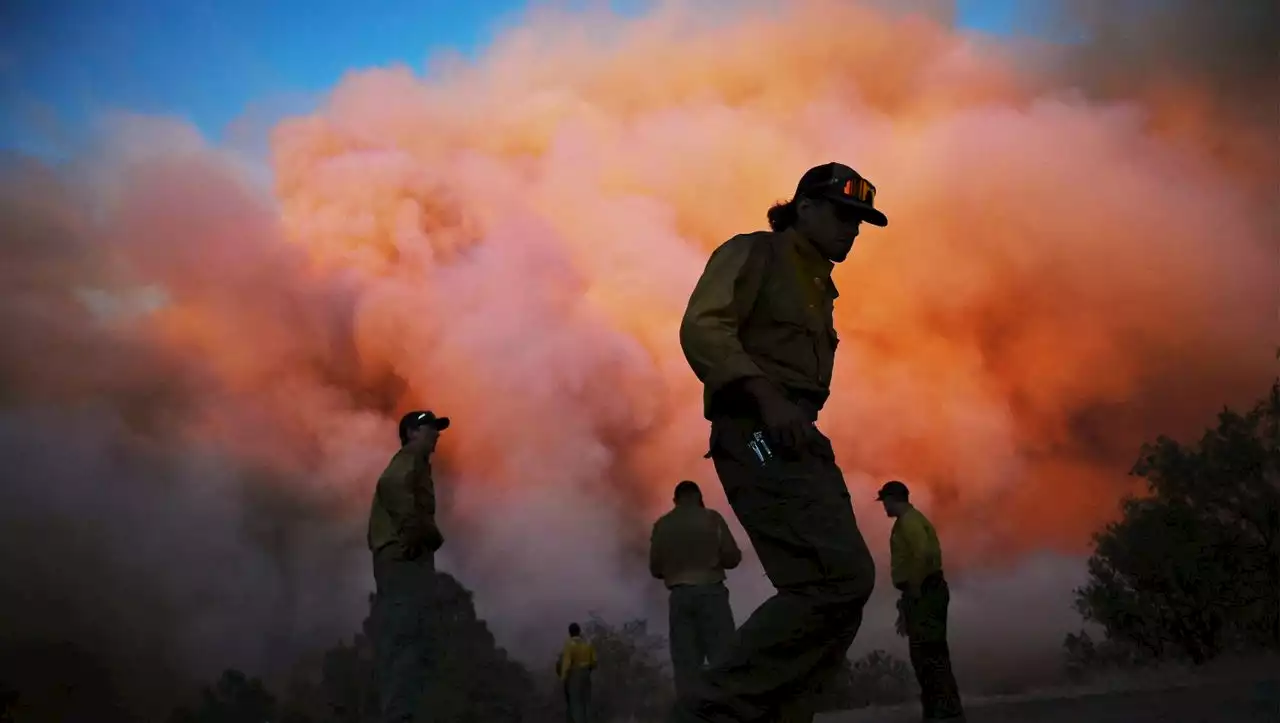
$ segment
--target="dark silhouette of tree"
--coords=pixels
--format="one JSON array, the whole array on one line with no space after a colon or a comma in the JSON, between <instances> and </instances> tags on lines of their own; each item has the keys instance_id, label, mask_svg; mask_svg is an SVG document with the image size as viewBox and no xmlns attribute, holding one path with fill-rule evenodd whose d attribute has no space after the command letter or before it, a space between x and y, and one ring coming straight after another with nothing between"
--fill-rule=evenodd
<instances>
[{"instance_id":1,"label":"dark silhouette of tree","mask_svg":"<svg viewBox=\"0 0 1280 723\"><path fill-rule=\"evenodd\" d=\"M667 667L667 644L665 638L650 632L646 620L633 620L618 626L611 625L593 614L583 626L583 634L596 648L599 666L593 675L592 686L596 720L659 720L665 717L673 701L674 691ZM554 695L562 711L563 695L557 683Z\"/></svg>"},{"instance_id":2,"label":"dark silhouette of tree","mask_svg":"<svg viewBox=\"0 0 1280 723\"><path fill-rule=\"evenodd\" d=\"M817 691L816 710L820 712L856 709L873 705L890 705L910 700L915 692L914 675L907 663L882 650L874 650L856 659L845 659L838 673Z\"/></svg>"},{"instance_id":3,"label":"dark silhouette of tree","mask_svg":"<svg viewBox=\"0 0 1280 723\"><path fill-rule=\"evenodd\" d=\"M1164 436L1144 447L1132 472L1148 480L1148 495L1122 501L1122 518L1095 535L1095 551L1088 563L1089 583L1076 591L1076 608L1086 619L1101 624L1108 641L1133 648L1136 658L1184 657L1201 664L1228 649L1280 648L1280 384L1278 380L1267 395L1245 414L1226 409L1196 444L1184 445ZM1078 654L1088 647L1076 639Z\"/></svg>"},{"instance_id":4,"label":"dark silhouette of tree","mask_svg":"<svg viewBox=\"0 0 1280 723\"><path fill-rule=\"evenodd\" d=\"M377 720L379 707L376 686L371 616L366 616L360 633L356 634L350 643L342 642L325 652L320 662L318 690L310 695L298 689L291 694L291 707L299 715L330 723L360 723ZM373 608L374 595L370 594L368 599L370 614Z\"/></svg>"},{"instance_id":5,"label":"dark silhouette of tree","mask_svg":"<svg viewBox=\"0 0 1280 723\"><path fill-rule=\"evenodd\" d=\"M425 704L419 719L425 723L521 723L540 719L548 704L538 692L528 671L497 645L485 622L476 616L472 593L450 575L437 573L428 625L431 632L431 650L435 651L424 695Z\"/></svg>"},{"instance_id":6,"label":"dark silhouette of tree","mask_svg":"<svg viewBox=\"0 0 1280 723\"><path fill-rule=\"evenodd\" d=\"M199 703L193 708L180 708L170 716L169 723L268 723L274 720L277 707L276 699L257 678L250 678L238 670L226 670L212 687L206 687L202 690Z\"/></svg>"},{"instance_id":7,"label":"dark silhouette of tree","mask_svg":"<svg viewBox=\"0 0 1280 723\"><path fill-rule=\"evenodd\" d=\"M1135 646L1128 641L1105 639L1096 642L1086 630L1075 633L1069 633L1065 636L1063 645L1065 667L1068 678L1074 682L1082 682L1093 676L1116 670L1137 668L1155 662L1155 658L1146 650Z\"/></svg>"},{"instance_id":8,"label":"dark silhouette of tree","mask_svg":"<svg viewBox=\"0 0 1280 723\"><path fill-rule=\"evenodd\" d=\"M67 723L120 723L136 720L138 716L127 703L128 699L118 685L120 677L114 676L107 659L87 641L57 640L27 640L5 637L0 639L0 671L7 686L20 696L20 708L11 714L18 719L54 720ZM152 715L163 716L163 707Z\"/></svg>"},{"instance_id":9,"label":"dark silhouette of tree","mask_svg":"<svg viewBox=\"0 0 1280 723\"><path fill-rule=\"evenodd\" d=\"M485 622L476 616L471 593L452 576L437 572L429 606L424 613L432 657L423 684L423 705L417 723L541 723L550 719L551 702L537 689L529 672L497 645ZM361 633L325 652L316 668L294 679L287 704L281 709L282 723L371 723L378 720L379 702L376 688L372 614L364 620ZM374 601L370 595L370 613Z\"/></svg>"}]
</instances>

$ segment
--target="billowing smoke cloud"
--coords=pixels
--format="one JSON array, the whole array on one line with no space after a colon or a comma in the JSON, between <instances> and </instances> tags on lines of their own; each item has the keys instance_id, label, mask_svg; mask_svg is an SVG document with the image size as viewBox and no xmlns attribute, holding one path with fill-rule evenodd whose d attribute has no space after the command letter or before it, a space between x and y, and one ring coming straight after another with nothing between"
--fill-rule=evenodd
<instances>
[{"instance_id":1,"label":"billowing smoke cloud","mask_svg":"<svg viewBox=\"0 0 1280 723\"><path fill-rule=\"evenodd\" d=\"M0 494L0 616L10 651L69 640L67 660L116 672L121 699L141 699L228 664L270 672L356 628L370 583L362 530L372 482L394 446L394 417L420 405L454 417L439 454L447 543L440 562L472 587L501 640L521 654L541 656L569 620L595 609L611 617L662 613L640 557L648 525L680 478L702 479L713 503L723 506L705 451L699 387L677 348L678 317L709 251L732 234L763 227L765 210L812 164L844 159L877 183L891 227L867 232L837 272L840 358L823 428L833 439L872 549L884 551L888 525L868 499L886 476L906 479L943 532L957 591L958 650L991 659L991 616L1061 605L1002 651L1035 640L1050 652L1070 619L1071 560L1133 482L1124 477L1139 442L1161 432L1192 433L1223 403L1247 402L1273 375L1278 300L1275 143L1247 110L1275 98L1274 59L1237 58L1230 12L1203 18L1201 35L1139 33L1144 63L1126 62L1106 32L1074 48L1013 47L949 30L943 3L911 16L853 3L807 2L703 11L672 4L637 19L539 14L503 35L475 66L441 66L427 79L399 67L349 75L315 114L285 120L272 133L273 190L261 190L239 160L165 120L125 118L96 154L53 169L11 160L0 187L4 223L0 448L6 482ZM759 568L750 564L732 577L740 618L769 592ZM874 604L861 645L892 645L885 595ZM15 653L0 674L39 677L24 658ZM1173 28L1179 3L1143 14ZM1251 138L1247 155L1216 141Z\"/></svg>"}]
</instances>

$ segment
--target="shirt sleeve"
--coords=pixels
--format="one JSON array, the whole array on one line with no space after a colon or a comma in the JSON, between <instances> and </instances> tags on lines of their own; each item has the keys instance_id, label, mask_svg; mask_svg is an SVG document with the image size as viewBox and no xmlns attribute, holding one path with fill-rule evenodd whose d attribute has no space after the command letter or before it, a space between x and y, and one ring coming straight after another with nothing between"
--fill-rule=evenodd
<instances>
[{"instance_id":1,"label":"shirt sleeve","mask_svg":"<svg viewBox=\"0 0 1280 723\"><path fill-rule=\"evenodd\" d=\"M726 570L736 568L742 560L742 554L723 516L713 511L717 526L719 541L719 554L721 567Z\"/></svg>"},{"instance_id":2,"label":"shirt sleeve","mask_svg":"<svg viewBox=\"0 0 1280 723\"><path fill-rule=\"evenodd\" d=\"M928 566L930 542L929 537L922 518L916 515L909 515L901 521L901 532L904 556L903 567L907 584L918 589L929 572Z\"/></svg>"},{"instance_id":3,"label":"shirt sleeve","mask_svg":"<svg viewBox=\"0 0 1280 723\"><path fill-rule=\"evenodd\" d=\"M659 542L659 521L654 524L651 532L649 556L649 567L651 576L657 579L663 579L663 568L661 556L661 548Z\"/></svg>"},{"instance_id":4,"label":"shirt sleeve","mask_svg":"<svg viewBox=\"0 0 1280 723\"><path fill-rule=\"evenodd\" d=\"M559 667L559 676L562 681L567 679L570 666L572 662L572 656L573 642L571 638L570 640L566 642L562 651L561 659Z\"/></svg>"},{"instance_id":5,"label":"shirt sleeve","mask_svg":"<svg viewBox=\"0 0 1280 723\"><path fill-rule=\"evenodd\" d=\"M751 235L741 235L729 240L714 251L692 293L680 326L680 342L688 363L711 394L731 383L745 378L765 376L744 349L739 338L739 326L750 312L760 288L765 265L765 242Z\"/></svg>"}]
</instances>

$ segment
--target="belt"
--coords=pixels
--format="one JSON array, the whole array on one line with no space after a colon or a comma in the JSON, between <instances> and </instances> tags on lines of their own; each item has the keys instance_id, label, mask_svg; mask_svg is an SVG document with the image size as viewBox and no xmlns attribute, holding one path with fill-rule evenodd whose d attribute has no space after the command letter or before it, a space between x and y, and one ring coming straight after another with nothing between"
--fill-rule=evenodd
<instances>
[{"instance_id":1,"label":"belt","mask_svg":"<svg viewBox=\"0 0 1280 723\"><path fill-rule=\"evenodd\" d=\"M735 383L720 391L712 398L708 416L712 421L716 418L728 418L758 420L758 410L754 398L746 392L742 383ZM820 409L827 396L823 393L798 389L791 387L779 386L785 396L800 407L810 421L816 421Z\"/></svg>"},{"instance_id":2,"label":"belt","mask_svg":"<svg viewBox=\"0 0 1280 723\"><path fill-rule=\"evenodd\" d=\"M946 585L946 581L942 571L938 571L930 574L923 579L921 583L921 591L932 590ZM894 587L900 591L905 591L907 588L905 584L896 584L895 582Z\"/></svg>"}]
</instances>

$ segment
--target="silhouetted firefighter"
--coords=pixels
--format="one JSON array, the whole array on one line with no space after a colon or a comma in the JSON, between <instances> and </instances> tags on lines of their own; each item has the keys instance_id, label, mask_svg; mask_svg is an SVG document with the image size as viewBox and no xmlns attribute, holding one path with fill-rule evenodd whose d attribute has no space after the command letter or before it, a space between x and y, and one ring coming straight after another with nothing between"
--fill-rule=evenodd
<instances>
[{"instance_id":1,"label":"silhouetted firefighter","mask_svg":"<svg viewBox=\"0 0 1280 723\"><path fill-rule=\"evenodd\" d=\"M689 300L679 334L685 357L705 387L704 412L711 425L709 452L729 502L746 531L777 593L756 610L736 633L725 652L679 698L671 720L726 723L811 720L813 692L837 672L861 624L863 609L874 587L874 563L857 524L846 487L829 439L816 428L817 416L828 398L837 343L832 314L837 291L830 277L834 264L846 259L863 222L885 227L888 219L874 207L876 188L848 166L831 163L808 170L800 179L793 199L769 209L770 231L735 236L714 251Z\"/></svg>"},{"instance_id":2,"label":"silhouetted firefighter","mask_svg":"<svg viewBox=\"0 0 1280 723\"><path fill-rule=\"evenodd\" d=\"M368 529L368 542L373 558L376 592L372 623L376 662L376 677L383 723L407 723L414 719L428 667L429 614L435 569L434 555L444 542L435 520L435 496L430 463L440 432L449 427L450 420L422 410L406 414L398 424L401 446L379 478L372 503Z\"/></svg>"}]
</instances>

